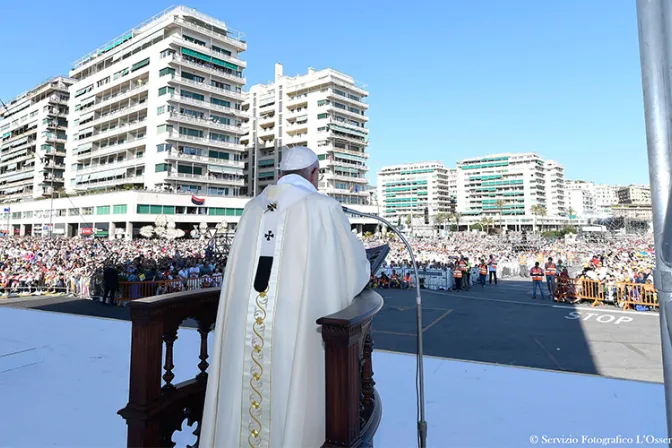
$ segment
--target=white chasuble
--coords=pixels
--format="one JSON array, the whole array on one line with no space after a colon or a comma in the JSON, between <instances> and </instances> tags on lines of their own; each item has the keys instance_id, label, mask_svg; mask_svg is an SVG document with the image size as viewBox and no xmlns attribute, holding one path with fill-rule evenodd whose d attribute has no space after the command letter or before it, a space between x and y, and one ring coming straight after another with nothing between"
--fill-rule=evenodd
<instances>
[{"instance_id":1,"label":"white chasuble","mask_svg":"<svg viewBox=\"0 0 672 448\"><path fill-rule=\"evenodd\" d=\"M238 227L224 277L212 352L199 447L316 448L324 442L325 420L324 348L316 319L347 307L369 280L369 266L362 243L350 232L350 225L337 202L297 182L268 187L247 205Z\"/></svg>"}]
</instances>

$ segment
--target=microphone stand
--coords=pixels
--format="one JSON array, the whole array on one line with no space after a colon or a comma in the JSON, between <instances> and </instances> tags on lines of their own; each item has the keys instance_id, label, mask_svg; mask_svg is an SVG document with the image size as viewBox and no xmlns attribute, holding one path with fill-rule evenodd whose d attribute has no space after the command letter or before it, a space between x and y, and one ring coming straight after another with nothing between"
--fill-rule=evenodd
<instances>
[{"instance_id":1,"label":"microphone stand","mask_svg":"<svg viewBox=\"0 0 672 448\"><path fill-rule=\"evenodd\" d=\"M427 424L425 420L424 393L423 345L422 320L422 301L417 267L414 255L411 246L403 234L388 221L380 216L363 212L345 207L342 208L344 212L374 219L384 224L394 232L402 241L405 245L410 257L412 263L416 284L416 303L417 325L417 374L416 385L418 413L417 431L419 448L426 448Z\"/></svg>"}]
</instances>

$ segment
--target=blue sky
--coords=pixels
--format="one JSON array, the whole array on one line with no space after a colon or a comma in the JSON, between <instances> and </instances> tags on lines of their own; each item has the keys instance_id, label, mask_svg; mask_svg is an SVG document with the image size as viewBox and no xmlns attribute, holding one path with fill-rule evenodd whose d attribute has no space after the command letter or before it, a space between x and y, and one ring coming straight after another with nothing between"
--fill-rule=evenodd
<instances>
[{"instance_id":1,"label":"blue sky","mask_svg":"<svg viewBox=\"0 0 672 448\"><path fill-rule=\"evenodd\" d=\"M245 33L249 48L243 57L248 61L247 84L271 81L275 62L283 63L286 75L305 73L308 67L333 67L368 85L370 92L370 178L374 183L380 166L423 160L441 160L450 167L463 158L499 152L533 151L564 164L567 179L582 179L605 183L648 183L648 174L640 74L635 2L628 0L461 0L393 2L379 0L326 2L212 1L194 0L185 4L222 20ZM67 72L71 62L171 5L157 0L103 2L24 0L3 5L3 16L15 18L3 21L2 61L0 65L0 98L6 101L52 75Z\"/></svg>"}]
</instances>

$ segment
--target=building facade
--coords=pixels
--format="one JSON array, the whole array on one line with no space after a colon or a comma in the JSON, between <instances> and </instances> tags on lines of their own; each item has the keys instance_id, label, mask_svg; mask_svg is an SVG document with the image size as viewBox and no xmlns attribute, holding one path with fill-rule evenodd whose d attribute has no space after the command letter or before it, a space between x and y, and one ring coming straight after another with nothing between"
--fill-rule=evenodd
<instances>
[{"instance_id":1,"label":"building facade","mask_svg":"<svg viewBox=\"0 0 672 448\"><path fill-rule=\"evenodd\" d=\"M618 185L596 184L595 187L595 202L597 214L601 217L607 217L612 215L612 207L618 204L618 191L623 187Z\"/></svg>"},{"instance_id":2,"label":"building facade","mask_svg":"<svg viewBox=\"0 0 672 448\"><path fill-rule=\"evenodd\" d=\"M245 62L240 58L247 45L241 34L229 29L225 23L184 6L179 6L160 13L76 61L70 73L75 82L70 89L70 129L67 142L66 179L65 189L69 192L120 187L181 191L195 194L228 197L240 196L244 181L243 169L246 153L241 142L243 114L242 110Z\"/></svg>"},{"instance_id":3,"label":"building facade","mask_svg":"<svg viewBox=\"0 0 672 448\"><path fill-rule=\"evenodd\" d=\"M503 225L520 227L525 226L533 227L535 223L534 211L538 205L546 209L546 216L542 218L547 225L561 225L567 221L564 188L564 174L562 166L553 161L545 161L536 153L506 153L466 159L457 163L457 210L462 215L461 222L468 224L479 221L483 217L496 218L499 223L500 207Z\"/></svg>"},{"instance_id":4,"label":"building facade","mask_svg":"<svg viewBox=\"0 0 672 448\"><path fill-rule=\"evenodd\" d=\"M52 191L62 189L64 185L65 158L66 152L65 146L68 127L68 113L69 87L74 83L70 79L59 76L42 83L8 102L7 108L0 111L0 201L7 202L40 197L50 195Z\"/></svg>"},{"instance_id":5,"label":"building facade","mask_svg":"<svg viewBox=\"0 0 672 448\"><path fill-rule=\"evenodd\" d=\"M651 205L651 193L650 186L644 185L629 185L618 190L618 194L619 204L628 204Z\"/></svg>"},{"instance_id":6,"label":"building facade","mask_svg":"<svg viewBox=\"0 0 672 448\"><path fill-rule=\"evenodd\" d=\"M447 213L451 212L452 205L449 170L440 162L434 161L432 162L423 162L383 167L378 174L378 195L382 216L388 219L395 219L410 217L418 218L424 216L426 207L430 218L439 213Z\"/></svg>"},{"instance_id":7,"label":"building facade","mask_svg":"<svg viewBox=\"0 0 672 448\"><path fill-rule=\"evenodd\" d=\"M264 187L277 181L282 149L295 146L307 146L316 152L320 160L320 189L344 204L367 204L369 194L362 188L369 183L366 177L368 155L365 151L369 143L366 112L368 91L357 85L352 77L331 69L318 70L309 69L307 74L293 77L284 76L282 64L276 64L274 82L264 85L251 85L244 108L250 114L245 134L240 141L247 145L249 157L246 164L247 172L247 194L253 196L261 192Z\"/></svg>"},{"instance_id":8,"label":"building facade","mask_svg":"<svg viewBox=\"0 0 672 448\"><path fill-rule=\"evenodd\" d=\"M580 180L568 180L564 183L569 197L569 207L571 208L572 216L579 218L592 218L596 216L596 201L595 199L596 185L592 182Z\"/></svg>"}]
</instances>

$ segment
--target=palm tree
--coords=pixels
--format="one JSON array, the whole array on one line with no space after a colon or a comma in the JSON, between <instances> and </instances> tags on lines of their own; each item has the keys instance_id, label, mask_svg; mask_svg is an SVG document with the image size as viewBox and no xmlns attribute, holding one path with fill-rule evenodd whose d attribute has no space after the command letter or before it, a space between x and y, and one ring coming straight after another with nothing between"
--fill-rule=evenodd
<instances>
[{"instance_id":1,"label":"palm tree","mask_svg":"<svg viewBox=\"0 0 672 448\"><path fill-rule=\"evenodd\" d=\"M456 212L452 214L452 219L455 220L456 224L456 228L458 232L459 231L460 221L461 216L462 218L462 214L458 212Z\"/></svg>"},{"instance_id":2,"label":"palm tree","mask_svg":"<svg viewBox=\"0 0 672 448\"><path fill-rule=\"evenodd\" d=\"M499 212L500 224L500 231L501 231L503 227L502 220L503 209L505 204L505 201L501 199L498 199L495 204Z\"/></svg>"},{"instance_id":3,"label":"palm tree","mask_svg":"<svg viewBox=\"0 0 672 448\"><path fill-rule=\"evenodd\" d=\"M536 204L531 207L531 211L534 216L535 214L534 226L534 230L536 233L536 217L540 215L541 215L541 209L544 207L538 204Z\"/></svg>"},{"instance_id":4,"label":"palm tree","mask_svg":"<svg viewBox=\"0 0 672 448\"><path fill-rule=\"evenodd\" d=\"M573 216L575 212L575 210L570 206L568 209L569 220L570 222L571 223L573 219Z\"/></svg>"},{"instance_id":5,"label":"palm tree","mask_svg":"<svg viewBox=\"0 0 672 448\"><path fill-rule=\"evenodd\" d=\"M494 225L494 219L489 217L483 217L480 222L480 223L485 229L486 233L490 233L488 231L490 227Z\"/></svg>"}]
</instances>

